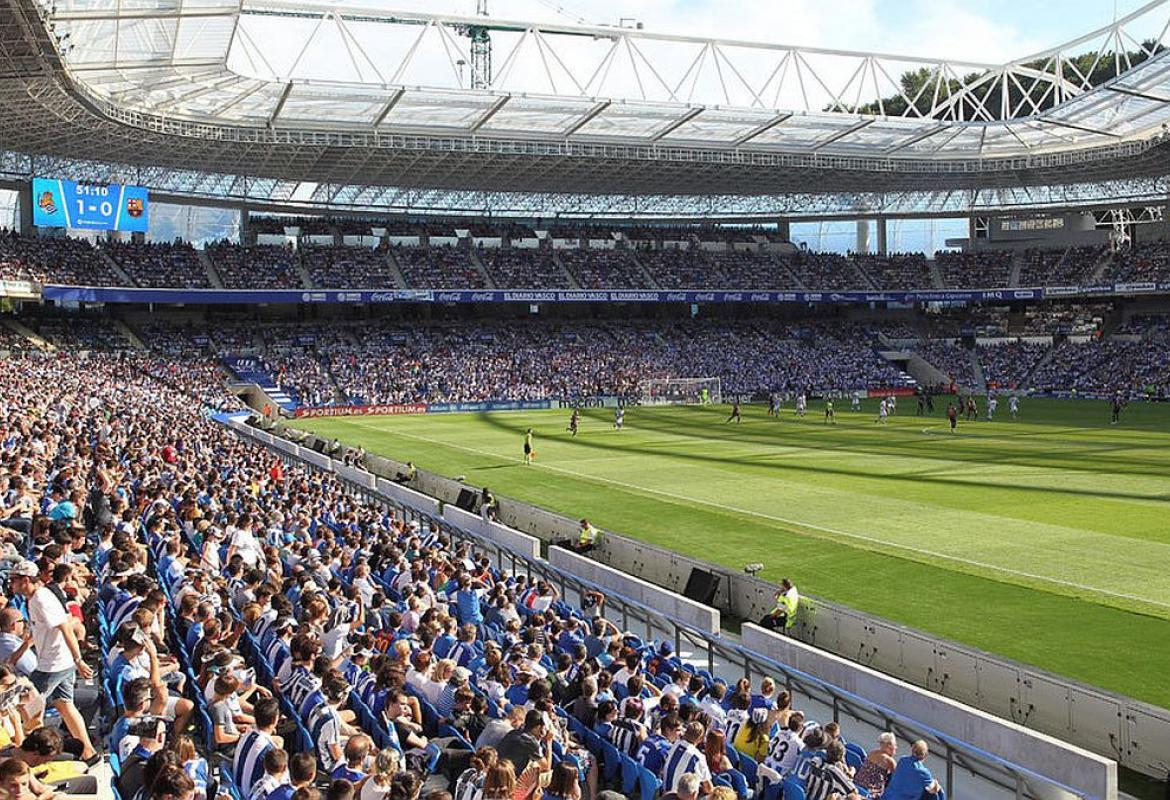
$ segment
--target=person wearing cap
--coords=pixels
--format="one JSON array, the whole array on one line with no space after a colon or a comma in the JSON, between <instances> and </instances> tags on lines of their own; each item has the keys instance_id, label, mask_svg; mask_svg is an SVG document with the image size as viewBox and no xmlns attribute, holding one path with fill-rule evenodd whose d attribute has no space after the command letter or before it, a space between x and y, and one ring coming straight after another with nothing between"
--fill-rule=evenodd
<instances>
[{"instance_id":1,"label":"person wearing cap","mask_svg":"<svg viewBox=\"0 0 1170 800\"><path fill-rule=\"evenodd\" d=\"M85 680L93 677L93 670L84 662L73 628L73 619L55 595L41 583L39 569L32 561L21 561L10 572L10 585L13 591L25 597L37 655L37 668L30 677L37 689L60 714L70 734L82 743L81 760L89 760L96 755L85 722L73 701L75 681L78 674Z\"/></svg>"},{"instance_id":2,"label":"person wearing cap","mask_svg":"<svg viewBox=\"0 0 1170 800\"><path fill-rule=\"evenodd\" d=\"M458 666L453 670L449 679L442 689L435 704L435 709L440 717L449 717L454 709L456 695L460 689L468 687L471 673L466 667Z\"/></svg>"},{"instance_id":3,"label":"person wearing cap","mask_svg":"<svg viewBox=\"0 0 1170 800\"><path fill-rule=\"evenodd\" d=\"M740 728L733 743L736 750L750 756L759 763L766 758L769 749L771 724L769 709L762 707L758 707L750 711L747 723Z\"/></svg>"}]
</instances>

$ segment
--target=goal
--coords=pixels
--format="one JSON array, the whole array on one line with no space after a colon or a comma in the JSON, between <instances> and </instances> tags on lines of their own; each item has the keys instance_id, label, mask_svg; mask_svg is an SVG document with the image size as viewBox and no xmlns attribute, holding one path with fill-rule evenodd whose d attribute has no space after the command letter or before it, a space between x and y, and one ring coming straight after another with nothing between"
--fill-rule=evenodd
<instances>
[{"instance_id":1,"label":"goal","mask_svg":"<svg viewBox=\"0 0 1170 800\"><path fill-rule=\"evenodd\" d=\"M653 379L642 381L639 387L640 401L641 405L679 405L708 403L717 404L722 403L721 384L720 378L704 378Z\"/></svg>"}]
</instances>

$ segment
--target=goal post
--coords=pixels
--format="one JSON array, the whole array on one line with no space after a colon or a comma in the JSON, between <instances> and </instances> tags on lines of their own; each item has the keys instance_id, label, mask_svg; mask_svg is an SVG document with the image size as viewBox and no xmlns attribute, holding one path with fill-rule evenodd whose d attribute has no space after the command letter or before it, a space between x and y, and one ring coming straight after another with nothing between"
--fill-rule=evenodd
<instances>
[{"instance_id":1,"label":"goal post","mask_svg":"<svg viewBox=\"0 0 1170 800\"><path fill-rule=\"evenodd\" d=\"M651 379L640 382L639 395L641 405L667 405L718 404L722 403L721 380L717 377L710 378L689 378Z\"/></svg>"}]
</instances>

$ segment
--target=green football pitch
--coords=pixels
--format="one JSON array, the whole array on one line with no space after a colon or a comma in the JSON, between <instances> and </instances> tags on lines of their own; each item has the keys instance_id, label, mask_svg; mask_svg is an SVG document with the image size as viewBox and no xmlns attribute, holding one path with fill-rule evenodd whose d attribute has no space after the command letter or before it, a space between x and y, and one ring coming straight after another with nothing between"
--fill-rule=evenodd
<instances>
[{"instance_id":1,"label":"green football pitch","mask_svg":"<svg viewBox=\"0 0 1170 800\"><path fill-rule=\"evenodd\" d=\"M916 417L912 399L903 399L887 426L876 424L873 400L854 414L839 400L836 425L824 425L821 403L799 420L788 406L777 420L757 406L745 406L742 424L727 423L727 406L631 408L623 432L613 431L611 410L585 411L576 439L566 431L568 411L318 419L302 422L306 429L447 475L465 474L468 482L647 541L739 570L747 562L763 561L768 580L788 575L806 593L1170 708L1170 447L1170 406L1134 404L1113 427L1106 402L1023 400L1019 421L1011 421L1003 401L996 421L962 422L953 436L939 407L933 417ZM530 468L522 465L522 435L532 426L538 458Z\"/></svg>"}]
</instances>

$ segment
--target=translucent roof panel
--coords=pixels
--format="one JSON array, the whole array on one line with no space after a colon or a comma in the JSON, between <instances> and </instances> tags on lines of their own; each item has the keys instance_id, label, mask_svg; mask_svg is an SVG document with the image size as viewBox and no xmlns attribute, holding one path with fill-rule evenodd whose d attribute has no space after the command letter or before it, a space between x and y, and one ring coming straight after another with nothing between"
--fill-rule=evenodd
<instances>
[{"instance_id":1,"label":"translucent roof panel","mask_svg":"<svg viewBox=\"0 0 1170 800\"><path fill-rule=\"evenodd\" d=\"M1159 135L1170 111L1170 0L1152 0L1114 23L1054 48L1001 65L655 33L651 31L425 13L300 0L39 0L57 37L69 36L59 53L76 91L151 126L153 117L263 129L401 132L525 141L559 139L584 143L872 157L932 160L1010 158L1147 140ZM1083 52L1130 53L1139 48L1138 62L1121 61L1115 78L1096 85L1063 64ZM482 29L492 40L492 74L476 75L469 31ZM924 77L917 89L905 87L900 78L909 70ZM1003 100L992 90L1014 86Z\"/></svg>"}]
</instances>

